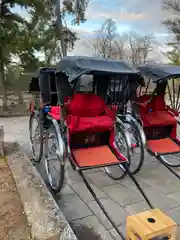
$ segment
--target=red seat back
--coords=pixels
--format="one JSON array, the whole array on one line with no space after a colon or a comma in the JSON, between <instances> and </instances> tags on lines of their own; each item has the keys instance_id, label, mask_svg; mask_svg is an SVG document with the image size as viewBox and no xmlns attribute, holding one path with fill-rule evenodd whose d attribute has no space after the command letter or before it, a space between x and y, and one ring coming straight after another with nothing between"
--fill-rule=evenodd
<instances>
[{"instance_id":1,"label":"red seat back","mask_svg":"<svg viewBox=\"0 0 180 240\"><path fill-rule=\"evenodd\" d=\"M147 104L146 108L142 107L139 107L141 113L145 113L149 112L149 109L152 109L153 113L155 111L160 111L165 110L165 105L164 96L162 95L158 95L160 96L154 96L151 101ZM139 103L144 103L151 99L152 96L150 95L143 95L139 97L138 97L137 101L141 102Z\"/></svg>"},{"instance_id":2,"label":"red seat back","mask_svg":"<svg viewBox=\"0 0 180 240\"><path fill-rule=\"evenodd\" d=\"M104 100L100 97L92 93L76 93L78 94L74 94L72 99L68 107L68 114L75 116L84 117L93 117L100 116L105 110L106 104L105 106Z\"/></svg>"},{"instance_id":3,"label":"red seat back","mask_svg":"<svg viewBox=\"0 0 180 240\"><path fill-rule=\"evenodd\" d=\"M164 96L162 95L157 96L153 97L152 101L149 103L147 107L150 108L152 108L153 111L158 111L163 110L165 109L165 105Z\"/></svg>"}]
</instances>

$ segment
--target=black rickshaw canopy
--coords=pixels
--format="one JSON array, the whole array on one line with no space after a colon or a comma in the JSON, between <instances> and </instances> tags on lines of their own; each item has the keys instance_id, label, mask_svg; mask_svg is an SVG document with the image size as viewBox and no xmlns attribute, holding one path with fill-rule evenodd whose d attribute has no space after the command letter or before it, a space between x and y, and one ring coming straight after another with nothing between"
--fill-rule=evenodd
<instances>
[{"instance_id":1,"label":"black rickshaw canopy","mask_svg":"<svg viewBox=\"0 0 180 240\"><path fill-rule=\"evenodd\" d=\"M107 59L96 58L92 57L76 56L69 56L64 58L53 68L41 68L36 71L36 79L30 83L30 91L36 88L40 91L43 102L49 103L53 92L57 92L59 101L62 104L66 96L71 96L74 89L78 90L77 84L79 80L86 85L86 79L80 77L83 75L93 75L93 85L91 90L96 89L98 94L103 96L108 92L111 98L116 99L116 101L124 101L131 98L136 89L138 85L144 85L144 79L139 70L130 66L127 62L123 61L118 61ZM39 85L34 87L33 85Z\"/></svg>"},{"instance_id":2,"label":"black rickshaw canopy","mask_svg":"<svg viewBox=\"0 0 180 240\"><path fill-rule=\"evenodd\" d=\"M140 72L136 69L129 65L127 62L123 61L118 61L107 59L91 57L81 56L67 56L69 57L64 57L56 66L56 72L63 72L67 77L68 75L68 80L71 84L75 78L82 73L85 74L92 74L90 73L97 74L103 74L101 73L114 75L117 74L130 75L134 75L140 79Z\"/></svg>"},{"instance_id":3,"label":"black rickshaw canopy","mask_svg":"<svg viewBox=\"0 0 180 240\"><path fill-rule=\"evenodd\" d=\"M155 83L167 81L169 79L173 77L180 77L180 66L168 64L145 64L143 65L139 65L137 68L141 73L144 77L150 78Z\"/></svg>"}]
</instances>

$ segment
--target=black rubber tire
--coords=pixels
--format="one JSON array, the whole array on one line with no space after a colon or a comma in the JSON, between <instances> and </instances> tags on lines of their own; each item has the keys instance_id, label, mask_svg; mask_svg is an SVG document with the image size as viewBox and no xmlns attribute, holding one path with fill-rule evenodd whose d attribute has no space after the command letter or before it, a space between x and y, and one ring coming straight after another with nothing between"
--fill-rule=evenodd
<instances>
[{"instance_id":1,"label":"black rubber tire","mask_svg":"<svg viewBox=\"0 0 180 240\"><path fill-rule=\"evenodd\" d=\"M136 139L137 137L139 141L140 151L141 155L140 153L139 163L138 163L136 168L132 171L131 172L131 168L130 166L129 170L131 174L136 174L140 171L143 164L144 163L145 149L142 138L141 137L140 131L139 130L135 123L131 121L124 120L123 122L126 124L128 124L132 126L132 127L135 131ZM132 157L131 159L131 164L132 162Z\"/></svg>"},{"instance_id":2,"label":"black rubber tire","mask_svg":"<svg viewBox=\"0 0 180 240\"><path fill-rule=\"evenodd\" d=\"M128 162L122 163L118 165L113 166L113 167L117 167L121 168L123 167L124 169L121 175L117 177L110 173L110 167L105 167L104 169L108 176L112 178L114 180L120 180L124 178L127 174L129 170L131 160L130 155L130 149L128 143L128 141L124 132L121 128L121 127L116 124L116 128L119 128L119 131L121 131L121 135L122 135L125 141L127 149L127 156Z\"/></svg>"},{"instance_id":3,"label":"black rubber tire","mask_svg":"<svg viewBox=\"0 0 180 240\"><path fill-rule=\"evenodd\" d=\"M43 153L43 135L44 131L43 126L40 122L39 116L37 112L32 112L34 113L31 113L29 121L29 134L31 146L32 154L33 158L33 162L35 163L39 163L41 161ZM35 154L32 141L32 123L35 118L37 122L39 122L40 138L40 146L39 153L36 157Z\"/></svg>"},{"instance_id":4,"label":"black rubber tire","mask_svg":"<svg viewBox=\"0 0 180 240\"><path fill-rule=\"evenodd\" d=\"M48 184L52 192L55 194L59 193L63 187L64 183L65 175L65 166L63 161L63 165L61 162L59 165L59 173L60 175L57 186L56 187L52 186L49 176L47 168L48 166L46 167L45 168L48 180ZM55 128L53 124L51 124L47 130L46 132L45 141L45 150L46 148L47 134L48 136L49 131L53 131L56 138L57 139L57 133ZM47 162L44 164L47 164L48 161L48 164L49 164L51 160L47 160ZM46 162L46 152L45 154L45 160ZM60 161L60 157L57 156L58 159L59 157L59 163ZM56 139L57 145L58 143L58 142Z\"/></svg>"}]
</instances>

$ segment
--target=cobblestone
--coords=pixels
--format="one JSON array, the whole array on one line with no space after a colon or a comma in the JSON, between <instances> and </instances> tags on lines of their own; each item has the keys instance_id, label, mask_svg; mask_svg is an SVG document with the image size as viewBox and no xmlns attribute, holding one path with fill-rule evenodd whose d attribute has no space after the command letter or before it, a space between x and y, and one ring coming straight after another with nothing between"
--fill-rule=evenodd
<instances>
[{"instance_id":1,"label":"cobblestone","mask_svg":"<svg viewBox=\"0 0 180 240\"><path fill-rule=\"evenodd\" d=\"M128 212L121 207L111 199L109 198L105 199L102 199L101 201L106 210L109 215L113 220L116 224L116 225L120 225L125 222L126 217L128 216ZM105 227L107 229L113 228L112 227L112 226L110 222L109 222L107 218L99 207L97 203L94 201L89 203L88 204L88 205L100 221Z\"/></svg>"}]
</instances>

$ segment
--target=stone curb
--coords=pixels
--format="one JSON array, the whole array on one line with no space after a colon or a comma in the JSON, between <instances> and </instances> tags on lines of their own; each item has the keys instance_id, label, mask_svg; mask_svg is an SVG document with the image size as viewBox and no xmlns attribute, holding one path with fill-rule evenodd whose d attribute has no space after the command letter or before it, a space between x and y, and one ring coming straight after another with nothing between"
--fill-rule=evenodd
<instances>
[{"instance_id":1,"label":"stone curb","mask_svg":"<svg viewBox=\"0 0 180 240\"><path fill-rule=\"evenodd\" d=\"M18 143L14 143L14 147L13 152L9 153L7 157L8 164L15 180L17 189L18 189L27 219L30 226L32 238L34 240L77 240L75 235L60 209L46 186L40 175L36 169L28 158L23 152L23 151ZM0 147L4 146L4 142L2 146L2 138L0 138Z\"/></svg>"},{"instance_id":2,"label":"stone curb","mask_svg":"<svg viewBox=\"0 0 180 240\"><path fill-rule=\"evenodd\" d=\"M0 126L0 156L4 156L4 127L2 126Z\"/></svg>"},{"instance_id":3,"label":"stone curb","mask_svg":"<svg viewBox=\"0 0 180 240\"><path fill-rule=\"evenodd\" d=\"M39 173L25 154L24 154L19 145L17 145L16 151L7 157L8 162L16 183L17 188L19 192L29 224L30 225L32 238L35 240L77 240L71 228L65 218L63 214L47 188Z\"/></svg>"}]
</instances>

